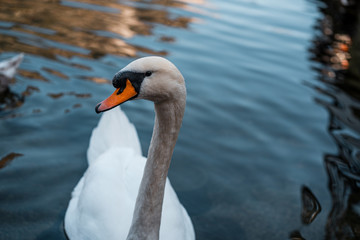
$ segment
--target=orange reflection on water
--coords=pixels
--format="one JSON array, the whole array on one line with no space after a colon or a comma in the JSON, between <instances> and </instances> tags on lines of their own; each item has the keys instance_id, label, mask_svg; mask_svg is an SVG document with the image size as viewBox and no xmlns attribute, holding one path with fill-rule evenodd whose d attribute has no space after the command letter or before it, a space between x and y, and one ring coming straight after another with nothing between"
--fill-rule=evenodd
<instances>
[{"instance_id":1,"label":"orange reflection on water","mask_svg":"<svg viewBox=\"0 0 360 240\"><path fill-rule=\"evenodd\" d=\"M126 4L111 0L106 2L98 0L58 1L47 1L37 0L33 1L11 0L3 0L1 4L0 20L9 24L5 27L8 31L2 34L0 41L1 51L25 52L50 58L54 58L58 55L66 57L79 56L89 58L97 58L109 54L134 57L140 52L158 55L167 55L165 50L156 51L144 46L138 46L127 42L136 35L152 35L153 24L159 24L173 27L186 28L194 19L190 17L178 16L170 13L169 7L187 9L188 3L203 4L204 0L168 1L130 1ZM170 35L165 37L172 39Z\"/></svg>"},{"instance_id":2,"label":"orange reflection on water","mask_svg":"<svg viewBox=\"0 0 360 240\"><path fill-rule=\"evenodd\" d=\"M20 69L19 68L18 72L20 75L25 77L29 79L38 80L45 82L49 82L49 80L44 77L40 74L36 72Z\"/></svg>"},{"instance_id":3,"label":"orange reflection on water","mask_svg":"<svg viewBox=\"0 0 360 240\"><path fill-rule=\"evenodd\" d=\"M7 165L17 157L23 156L23 154L11 152L12 153L7 154L7 155L0 159L0 169L5 167Z\"/></svg>"}]
</instances>

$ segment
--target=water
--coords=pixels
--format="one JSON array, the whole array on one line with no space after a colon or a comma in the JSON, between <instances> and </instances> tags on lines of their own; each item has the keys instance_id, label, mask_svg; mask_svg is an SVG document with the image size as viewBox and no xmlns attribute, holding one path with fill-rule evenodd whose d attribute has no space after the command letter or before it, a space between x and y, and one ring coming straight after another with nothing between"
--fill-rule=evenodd
<instances>
[{"instance_id":1,"label":"water","mask_svg":"<svg viewBox=\"0 0 360 240\"><path fill-rule=\"evenodd\" d=\"M198 239L309 239L356 239L359 235L359 118L359 105L357 60L359 34L347 22L356 22L355 6L344 7L335 1L278 0L274 1L257 0L227 1L212 0L152 1L104 1L92 0L70 1L26 1L2 0L0 8L0 59L5 59L21 52L27 54L10 89L14 95L19 96L17 104L3 104L0 113L0 167L0 239L66 239L63 230L63 219L72 190L86 169L86 151L90 135L100 116L95 114L94 105L113 92L109 81L117 71L135 58L150 55L165 56L177 65L185 77L188 91L187 108L168 177L192 219ZM143 151L147 152L151 135L154 114L152 103L135 101L124 104L123 109L138 129ZM347 65L348 54L345 47L351 45L346 38L354 38L352 51L353 57Z\"/></svg>"}]
</instances>

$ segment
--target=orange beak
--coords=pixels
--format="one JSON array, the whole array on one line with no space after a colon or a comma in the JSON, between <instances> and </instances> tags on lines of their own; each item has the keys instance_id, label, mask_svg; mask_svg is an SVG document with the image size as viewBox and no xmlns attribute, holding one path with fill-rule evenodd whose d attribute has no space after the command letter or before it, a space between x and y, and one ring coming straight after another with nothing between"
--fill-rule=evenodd
<instances>
[{"instance_id":1,"label":"orange beak","mask_svg":"<svg viewBox=\"0 0 360 240\"><path fill-rule=\"evenodd\" d=\"M109 110L134 97L138 94L135 89L132 85L131 83L127 78L126 82L126 86L124 90L120 93L119 92L119 88L115 90L113 94L111 94L108 98L101 102L96 106L95 111L98 113L103 112Z\"/></svg>"}]
</instances>

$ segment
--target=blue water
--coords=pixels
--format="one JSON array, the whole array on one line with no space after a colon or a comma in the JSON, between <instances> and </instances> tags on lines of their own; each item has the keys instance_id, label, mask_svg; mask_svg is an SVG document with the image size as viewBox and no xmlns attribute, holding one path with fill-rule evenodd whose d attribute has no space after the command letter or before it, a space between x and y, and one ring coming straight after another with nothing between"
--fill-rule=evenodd
<instances>
[{"instance_id":1,"label":"blue water","mask_svg":"<svg viewBox=\"0 0 360 240\"><path fill-rule=\"evenodd\" d=\"M319 10L325 7L323 2L299 0L294 1L278 0L274 1L256 0L222 1L218 0L150 1L109 1L89 0L49 2L39 0L30 2L3 0L0 9L0 59L5 59L19 52L25 52L25 58L11 87L11 91L17 94L27 93L22 106L5 108L0 114L0 158L16 153L24 155L16 157L0 170L0 239L64 239L63 220L71 192L87 167L86 154L89 138L100 117L94 110L95 104L113 92L110 81L116 72L135 58L150 55L161 55L174 62L182 72L186 80L188 95L185 115L168 176L193 222L197 239L292 239L292 232L297 231L306 239L330 239L328 221L333 218L333 193L328 185L330 178L325 156L338 154L338 145L328 127L333 115L320 102L331 103L332 98L318 91L317 86L328 88L319 79L321 63L312 60L314 44L318 31L314 28L325 15ZM154 116L152 104L143 100L125 103L122 108L137 128L144 154L149 146ZM319 202L322 209L311 224L302 223L302 186L307 186ZM359 141L358 133L349 128L353 136Z\"/></svg>"}]
</instances>

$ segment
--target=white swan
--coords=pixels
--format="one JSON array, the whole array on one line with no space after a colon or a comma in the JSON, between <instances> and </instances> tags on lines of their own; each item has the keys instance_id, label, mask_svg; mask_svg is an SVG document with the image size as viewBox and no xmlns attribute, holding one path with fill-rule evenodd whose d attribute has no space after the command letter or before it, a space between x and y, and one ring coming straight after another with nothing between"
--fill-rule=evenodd
<instances>
[{"instance_id":1,"label":"white swan","mask_svg":"<svg viewBox=\"0 0 360 240\"><path fill-rule=\"evenodd\" d=\"M168 169L181 124L185 107L186 95L186 89L183 77L177 68L169 61L160 57L145 57L132 62L116 74L113 79L113 84L116 89L114 93L96 107L96 112L104 112L130 99L146 99L154 102L155 110L155 122L147 159L142 156L136 130L119 107L104 113L97 127L92 134L88 151L88 158L89 166L84 175L74 189L65 217L65 230L70 240L76 240L99 239L103 240L142 239L185 240L196 239L191 221L186 211L181 204L167 177Z\"/></svg>"}]
</instances>

